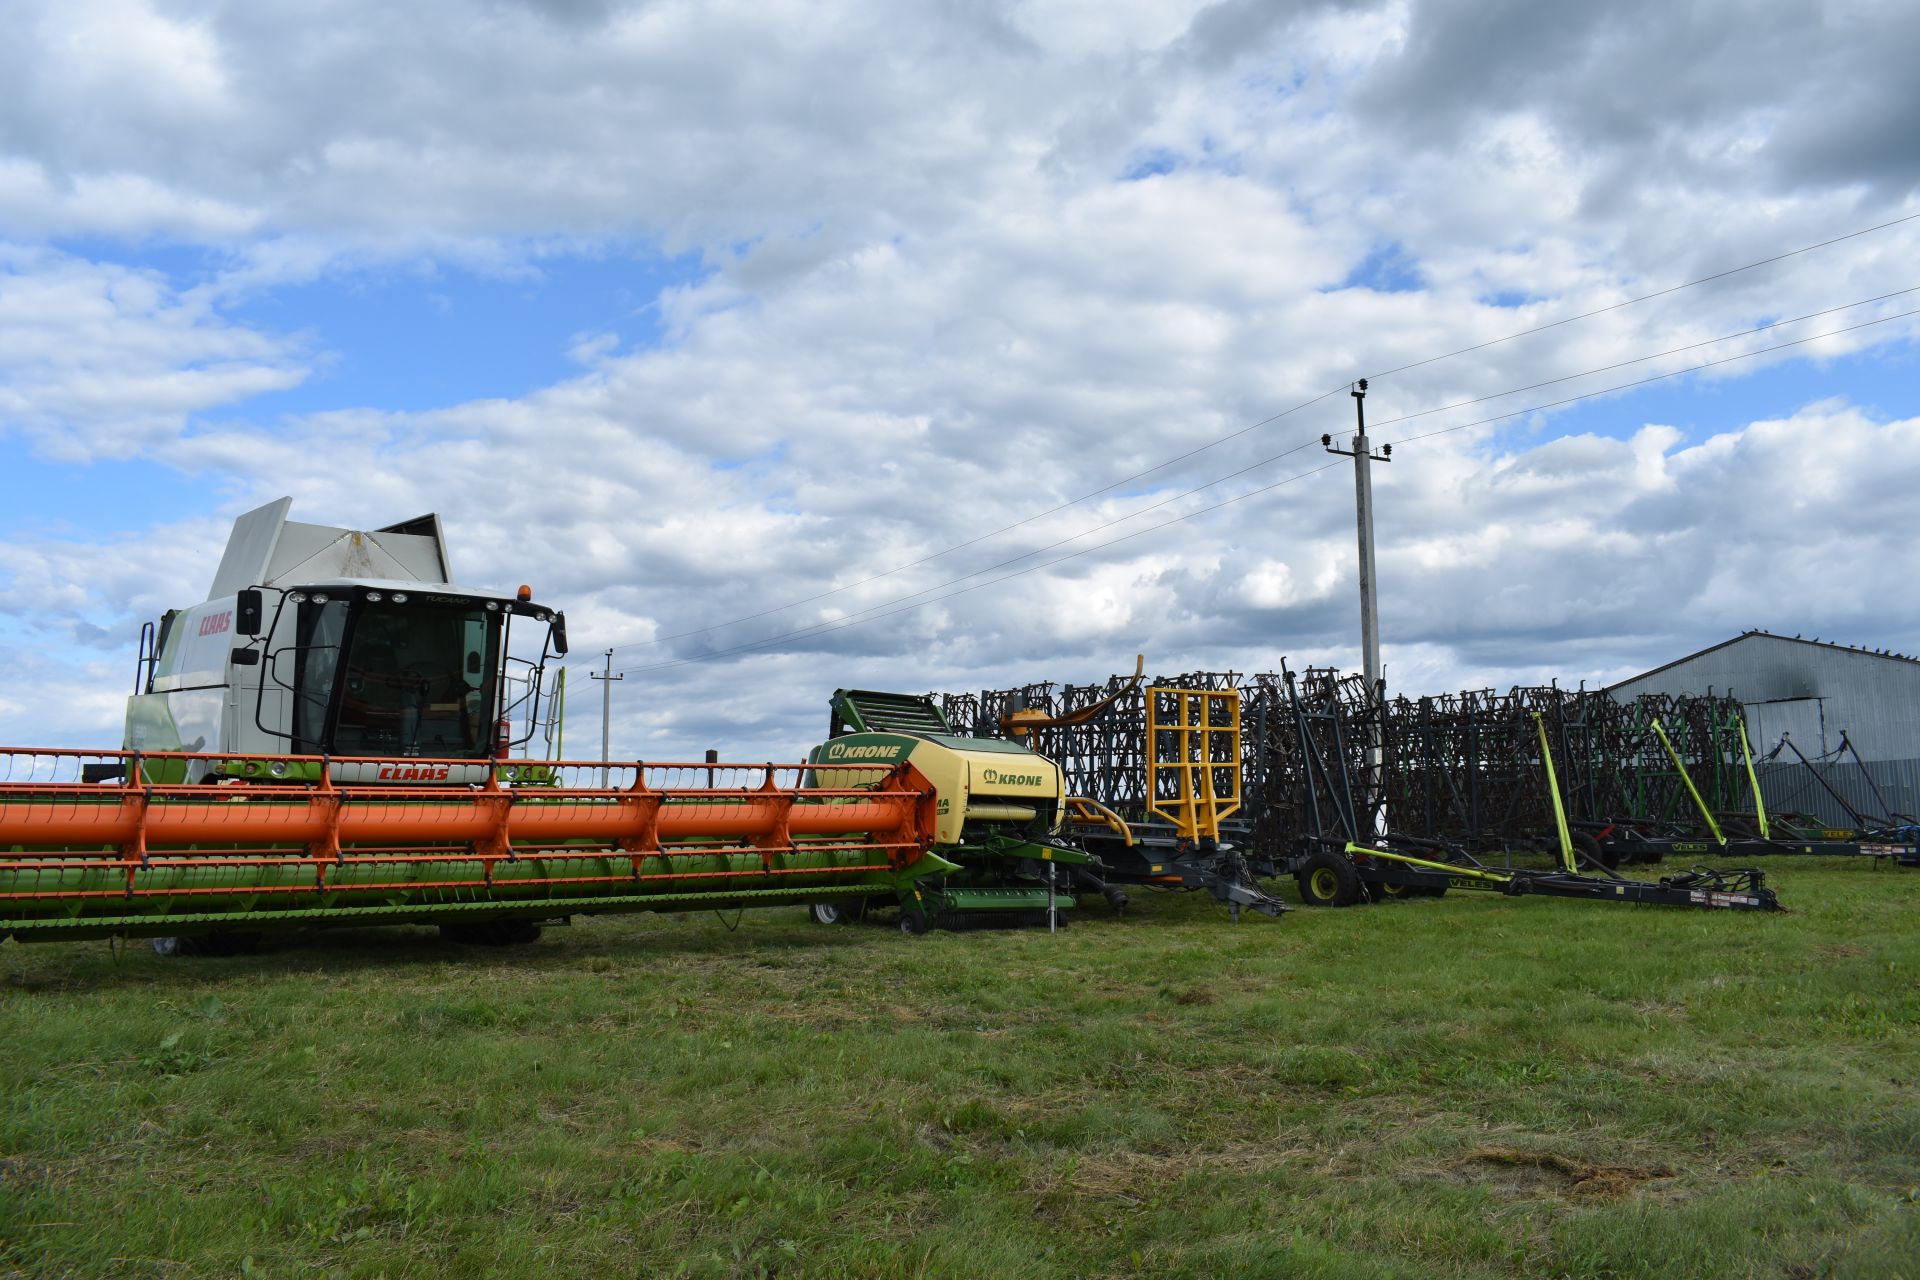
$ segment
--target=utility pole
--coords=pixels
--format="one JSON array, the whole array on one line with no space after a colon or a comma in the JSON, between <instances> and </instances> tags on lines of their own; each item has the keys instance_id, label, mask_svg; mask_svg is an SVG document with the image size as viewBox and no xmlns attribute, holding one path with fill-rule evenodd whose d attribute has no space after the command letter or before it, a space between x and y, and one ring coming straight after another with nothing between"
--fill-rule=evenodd
<instances>
[{"instance_id":1,"label":"utility pole","mask_svg":"<svg viewBox=\"0 0 1920 1280\"><path fill-rule=\"evenodd\" d=\"M1367 379L1360 379L1350 394L1356 403L1357 427L1352 449L1333 448L1331 434L1323 434L1322 443L1327 452L1354 458L1358 536L1363 666L1368 687L1378 698L1383 696L1383 678L1380 661L1374 544L1372 491L1370 469L1371 461L1391 462L1391 445L1384 445L1378 454L1372 453L1365 429L1364 402L1368 386Z\"/></svg>"},{"instance_id":2,"label":"utility pole","mask_svg":"<svg viewBox=\"0 0 1920 1280\"><path fill-rule=\"evenodd\" d=\"M1391 462L1391 444L1383 445L1379 453L1373 453L1365 429L1364 402L1369 383L1361 378L1350 393L1356 404L1357 426L1351 450L1334 448L1330 433L1321 437L1326 452L1354 458L1359 565L1363 667L1367 688L1373 700L1377 727L1369 751L1369 764L1379 803L1375 807L1376 824L1384 824L1384 681L1380 658L1373 521L1373 506L1370 466L1373 461Z\"/></svg>"},{"instance_id":3,"label":"utility pole","mask_svg":"<svg viewBox=\"0 0 1920 1280\"><path fill-rule=\"evenodd\" d=\"M606 674L589 672L590 679L602 682L603 692L603 714L601 759L604 764L610 761L610 731L611 687L613 682L623 680L624 673L615 674L611 670L612 648L605 651ZM603 767L601 785L608 786L608 770Z\"/></svg>"}]
</instances>

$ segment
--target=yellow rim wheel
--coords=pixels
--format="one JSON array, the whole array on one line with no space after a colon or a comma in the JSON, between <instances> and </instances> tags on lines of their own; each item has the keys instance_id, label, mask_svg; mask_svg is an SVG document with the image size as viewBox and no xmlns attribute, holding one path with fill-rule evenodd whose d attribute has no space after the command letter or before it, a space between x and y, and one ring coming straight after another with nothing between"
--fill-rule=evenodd
<instances>
[{"instance_id":1,"label":"yellow rim wheel","mask_svg":"<svg viewBox=\"0 0 1920 1280\"><path fill-rule=\"evenodd\" d=\"M1331 868L1321 867L1313 871L1310 878L1310 884L1315 897L1321 899L1330 901L1337 896L1339 889L1339 878Z\"/></svg>"}]
</instances>

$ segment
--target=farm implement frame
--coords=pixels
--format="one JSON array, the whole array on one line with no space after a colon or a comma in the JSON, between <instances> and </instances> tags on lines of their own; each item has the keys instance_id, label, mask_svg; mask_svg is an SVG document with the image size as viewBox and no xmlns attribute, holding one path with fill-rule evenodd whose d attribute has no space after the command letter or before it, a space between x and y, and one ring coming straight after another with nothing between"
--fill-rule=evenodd
<instances>
[{"instance_id":1,"label":"farm implement frame","mask_svg":"<svg viewBox=\"0 0 1920 1280\"><path fill-rule=\"evenodd\" d=\"M845 764L828 786L806 778L807 765L692 763L498 762L474 783L339 781L398 765L412 779L455 776L474 762L85 752L0 749L0 936L23 941L109 936L246 938L266 929L394 923L437 923L472 941L521 941L542 922L595 913L723 908L882 896L909 901L918 879L954 869L931 852L936 797L927 781L906 763ZM152 783L146 774L221 776L253 765L262 782ZM111 771L107 784L81 780Z\"/></svg>"}]
</instances>

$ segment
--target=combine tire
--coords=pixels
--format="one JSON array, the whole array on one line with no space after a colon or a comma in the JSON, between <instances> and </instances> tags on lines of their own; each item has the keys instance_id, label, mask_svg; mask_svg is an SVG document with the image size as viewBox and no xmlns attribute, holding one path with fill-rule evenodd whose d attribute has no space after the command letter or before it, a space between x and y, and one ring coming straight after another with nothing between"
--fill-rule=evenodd
<instances>
[{"instance_id":1,"label":"combine tire","mask_svg":"<svg viewBox=\"0 0 1920 1280\"><path fill-rule=\"evenodd\" d=\"M809 917L814 923L822 925L846 925L856 922L864 913L864 901L853 901L842 900L812 903L808 908Z\"/></svg>"},{"instance_id":2,"label":"combine tire","mask_svg":"<svg viewBox=\"0 0 1920 1280\"><path fill-rule=\"evenodd\" d=\"M1325 850L1310 854L1296 877L1303 903L1310 906L1351 906L1363 900L1364 893L1361 881L1352 863L1343 856Z\"/></svg>"},{"instance_id":3,"label":"combine tire","mask_svg":"<svg viewBox=\"0 0 1920 1280\"><path fill-rule=\"evenodd\" d=\"M925 934L929 931L930 925L927 917L923 912L910 908L902 910L899 920L900 931L905 935L917 937Z\"/></svg>"}]
</instances>

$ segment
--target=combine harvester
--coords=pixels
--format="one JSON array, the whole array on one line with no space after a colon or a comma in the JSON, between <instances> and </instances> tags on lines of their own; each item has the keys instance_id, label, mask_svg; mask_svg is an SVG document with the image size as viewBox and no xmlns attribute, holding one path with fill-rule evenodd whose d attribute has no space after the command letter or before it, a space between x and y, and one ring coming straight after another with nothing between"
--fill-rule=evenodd
<instances>
[{"instance_id":1,"label":"combine harvester","mask_svg":"<svg viewBox=\"0 0 1920 1280\"><path fill-rule=\"evenodd\" d=\"M511 761L515 724L537 731L546 663L567 651L564 616L534 602L527 587L508 597L454 587L436 516L366 532L288 522L284 498L239 519L205 603L170 613L143 632L123 752L0 750L0 936L25 941L113 936L154 937L159 951L241 951L268 929L402 923L436 923L455 940L499 944L533 940L542 923L588 914L911 898L918 880L958 869L934 854L936 792L907 759L837 762L831 779L808 778L806 766Z\"/></svg>"}]
</instances>

